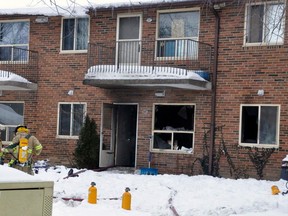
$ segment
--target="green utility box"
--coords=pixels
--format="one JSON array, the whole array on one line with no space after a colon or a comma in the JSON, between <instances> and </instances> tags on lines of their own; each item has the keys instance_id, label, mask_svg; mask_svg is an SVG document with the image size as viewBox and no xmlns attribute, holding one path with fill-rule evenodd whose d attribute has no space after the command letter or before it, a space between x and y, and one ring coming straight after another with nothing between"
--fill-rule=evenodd
<instances>
[{"instance_id":1,"label":"green utility box","mask_svg":"<svg viewBox=\"0 0 288 216\"><path fill-rule=\"evenodd\" d=\"M0 215L7 216L11 216L15 215L22 216L52 216L53 196L53 190L54 182L46 181L39 181L33 182L28 181L26 182L0 182L0 207L1 211Z\"/></svg>"}]
</instances>

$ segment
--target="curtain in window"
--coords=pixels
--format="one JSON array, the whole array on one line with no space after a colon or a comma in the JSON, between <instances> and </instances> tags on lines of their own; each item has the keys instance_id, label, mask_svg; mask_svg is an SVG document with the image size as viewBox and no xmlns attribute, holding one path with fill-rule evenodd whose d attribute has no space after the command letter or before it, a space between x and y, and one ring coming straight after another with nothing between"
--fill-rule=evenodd
<instances>
[{"instance_id":1,"label":"curtain in window","mask_svg":"<svg viewBox=\"0 0 288 216\"><path fill-rule=\"evenodd\" d=\"M263 38L263 21L264 9L264 5L254 5L256 6L251 6L249 11L248 12L248 42L253 43L258 42L262 42Z\"/></svg>"},{"instance_id":2,"label":"curtain in window","mask_svg":"<svg viewBox=\"0 0 288 216\"><path fill-rule=\"evenodd\" d=\"M164 40L158 40L157 47L158 48L157 52L157 56L162 57L175 57L194 58L198 58L198 46L193 45L192 38L197 40L199 28L199 11L190 11L186 12L163 13L159 14L159 26L158 37Z\"/></svg>"},{"instance_id":3,"label":"curtain in window","mask_svg":"<svg viewBox=\"0 0 288 216\"><path fill-rule=\"evenodd\" d=\"M8 22L6 23L0 23L0 60L3 61L26 61L28 57L27 54L26 50L28 49L29 39L29 22ZM6 46L1 46L1 45L5 45Z\"/></svg>"},{"instance_id":4,"label":"curtain in window","mask_svg":"<svg viewBox=\"0 0 288 216\"><path fill-rule=\"evenodd\" d=\"M250 7L248 11L247 24L247 42L252 43L259 43L263 42L270 43L283 42L284 29L283 22L285 18L284 14L285 14L284 8L285 8L284 4L265 4L267 5L261 4L263 5L254 5Z\"/></svg>"},{"instance_id":5,"label":"curtain in window","mask_svg":"<svg viewBox=\"0 0 288 216\"><path fill-rule=\"evenodd\" d=\"M63 22L63 26L62 43L62 49L65 50L73 50L74 48L74 33L75 19L64 19Z\"/></svg>"},{"instance_id":6,"label":"curtain in window","mask_svg":"<svg viewBox=\"0 0 288 216\"><path fill-rule=\"evenodd\" d=\"M80 104L74 104L73 107L73 120L72 135L79 135L80 133L80 131L83 125L84 117L84 105Z\"/></svg>"},{"instance_id":7,"label":"curtain in window","mask_svg":"<svg viewBox=\"0 0 288 216\"><path fill-rule=\"evenodd\" d=\"M59 118L59 135L75 136L79 135L81 129L83 125L84 119L84 105L82 104L62 104L60 105Z\"/></svg>"},{"instance_id":8,"label":"curtain in window","mask_svg":"<svg viewBox=\"0 0 288 216\"><path fill-rule=\"evenodd\" d=\"M266 107L261 107L260 127L260 134L259 141L260 139L260 144L276 144L277 126L277 118L278 108L276 107L272 107L268 106Z\"/></svg>"},{"instance_id":9,"label":"curtain in window","mask_svg":"<svg viewBox=\"0 0 288 216\"><path fill-rule=\"evenodd\" d=\"M192 11L188 12L184 12L166 13L161 13L159 16L159 28L158 37L161 38L173 38L194 37L198 37L199 25L199 12L197 11L190 12Z\"/></svg>"},{"instance_id":10,"label":"curtain in window","mask_svg":"<svg viewBox=\"0 0 288 216\"><path fill-rule=\"evenodd\" d=\"M9 22L5 23L0 23L0 45L4 45L23 44L28 44L29 32L29 22Z\"/></svg>"},{"instance_id":11,"label":"curtain in window","mask_svg":"<svg viewBox=\"0 0 288 216\"><path fill-rule=\"evenodd\" d=\"M88 37L88 23L89 19L87 18L80 18L78 19L77 20L77 34L76 49L79 50L85 50L87 49Z\"/></svg>"}]
</instances>

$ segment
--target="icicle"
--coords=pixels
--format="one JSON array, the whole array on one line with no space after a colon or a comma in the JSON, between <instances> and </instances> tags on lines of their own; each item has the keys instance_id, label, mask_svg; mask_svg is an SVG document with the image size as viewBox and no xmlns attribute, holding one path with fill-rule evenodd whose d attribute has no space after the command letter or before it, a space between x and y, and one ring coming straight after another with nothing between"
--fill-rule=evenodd
<instances>
[{"instance_id":1,"label":"icicle","mask_svg":"<svg viewBox=\"0 0 288 216\"><path fill-rule=\"evenodd\" d=\"M114 7L111 8L112 14L112 18L114 18Z\"/></svg>"},{"instance_id":2,"label":"icicle","mask_svg":"<svg viewBox=\"0 0 288 216\"><path fill-rule=\"evenodd\" d=\"M94 11L94 15L96 18L97 14L97 8L95 8Z\"/></svg>"}]
</instances>

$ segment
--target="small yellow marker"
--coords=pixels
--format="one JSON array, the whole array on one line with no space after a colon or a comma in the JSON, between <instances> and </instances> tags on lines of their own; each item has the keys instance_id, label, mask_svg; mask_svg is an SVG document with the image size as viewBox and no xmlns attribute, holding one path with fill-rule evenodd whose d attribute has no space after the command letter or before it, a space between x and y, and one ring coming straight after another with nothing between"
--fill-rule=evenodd
<instances>
[{"instance_id":1,"label":"small yellow marker","mask_svg":"<svg viewBox=\"0 0 288 216\"><path fill-rule=\"evenodd\" d=\"M96 204L97 202L97 188L95 187L96 183L95 182L91 182L91 185L88 191L88 203L92 204Z\"/></svg>"},{"instance_id":2,"label":"small yellow marker","mask_svg":"<svg viewBox=\"0 0 288 216\"><path fill-rule=\"evenodd\" d=\"M278 195L280 192L279 188L275 185L274 184L271 188L272 192L272 195Z\"/></svg>"},{"instance_id":3,"label":"small yellow marker","mask_svg":"<svg viewBox=\"0 0 288 216\"><path fill-rule=\"evenodd\" d=\"M127 187L126 187L125 191L122 196L122 208L126 210L131 210L131 195L129 191L131 190Z\"/></svg>"}]
</instances>

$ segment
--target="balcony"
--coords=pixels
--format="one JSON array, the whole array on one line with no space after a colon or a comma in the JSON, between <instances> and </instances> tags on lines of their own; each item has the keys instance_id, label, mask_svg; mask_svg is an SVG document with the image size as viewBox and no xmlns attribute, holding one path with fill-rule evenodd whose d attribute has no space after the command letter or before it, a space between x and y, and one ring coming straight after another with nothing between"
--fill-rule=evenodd
<instances>
[{"instance_id":1,"label":"balcony","mask_svg":"<svg viewBox=\"0 0 288 216\"><path fill-rule=\"evenodd\" d=\"M132 40L117 42L110 41L101 43L89 44L88 57L88 65L83 84L104 88L137 88L144 87L148 88L159 87L163 87L178 88L196 90L207 90L211 89L210 76L212 64L212 53L213 49L210 45L189 39L176 40L159 40L155 41L139 40Z\"/></svg>"},{"instance_id":2,"label":"balcony","mask_svg":"<svg viewBox=\"0 0 288 216\"><path fill-rule=\"evenodd\" d=\"M6 47L0 47L0 90L37 90L38 74L38 52L33 51L21 48L11 47L12 46Z\"/></svg>"}]
</instances>

